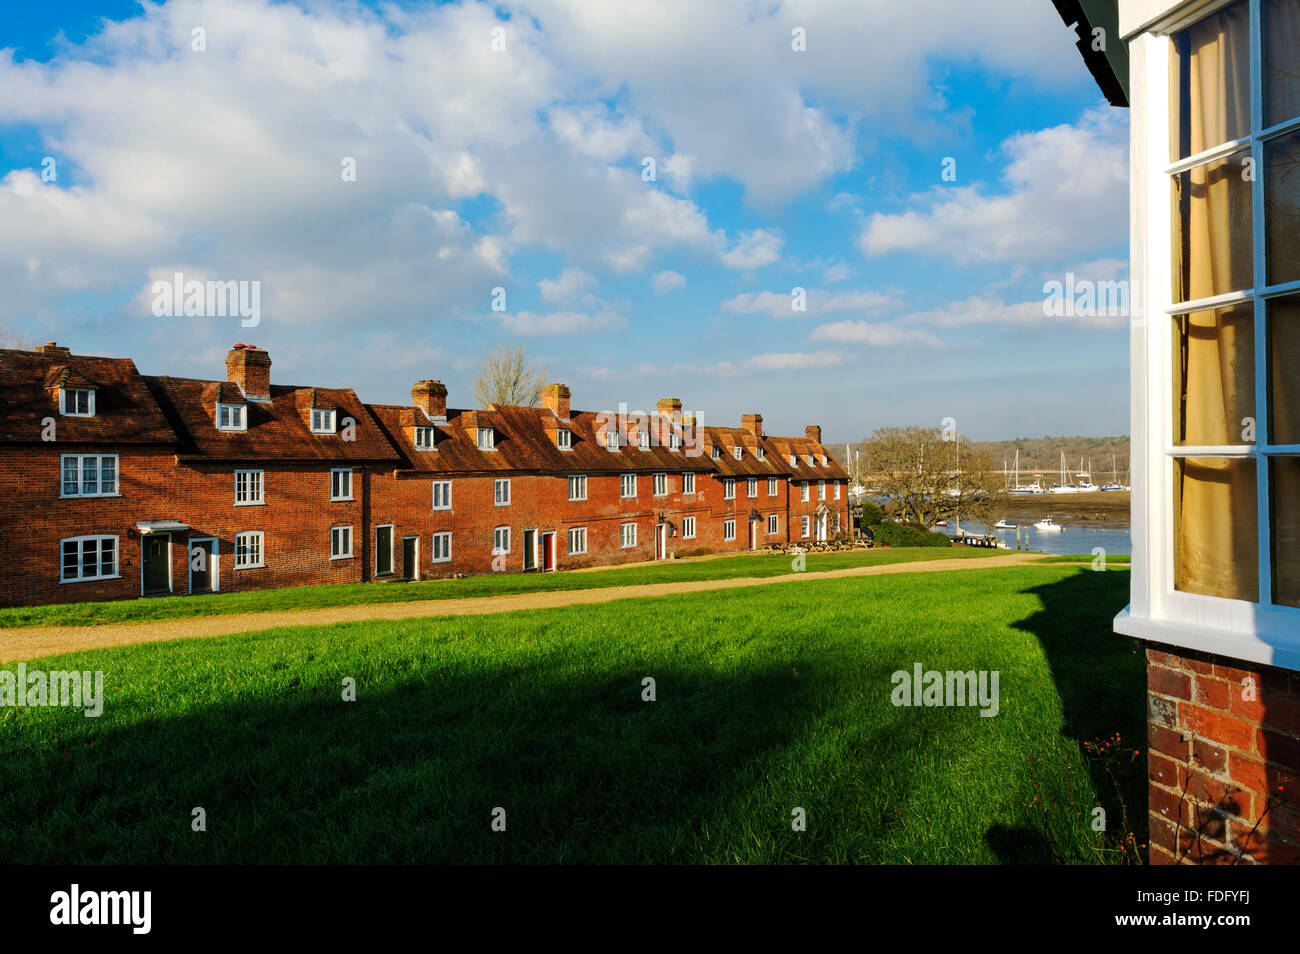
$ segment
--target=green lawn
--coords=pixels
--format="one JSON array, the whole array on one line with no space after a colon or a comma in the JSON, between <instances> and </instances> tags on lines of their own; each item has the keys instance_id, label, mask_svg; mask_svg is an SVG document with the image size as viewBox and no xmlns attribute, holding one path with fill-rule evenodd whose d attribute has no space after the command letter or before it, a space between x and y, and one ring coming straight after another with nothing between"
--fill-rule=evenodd
<instances>
[{"instance_id":1,"label":"green lawn","mask_svg":"<svg viewBox=\"0 0 1300 954\"><path fill-rule=\"evenodd\" d=\"M680 581L775 576L792 572L792 556L746 554L699 560L667 561L653 564L582 572L480 576L454 580L316 585L234 593L182 596L0 609L0 628L40 625L66 625L89 626L113 623L185 618L265 610L284 610L599 588ZM926 560L989 557L1007 552L968 547L945 548L888 548L813 554L806 556L806 570L811 572Z\"/></svg>"},{"instance_id":2,"label":"green lawn","mask_svg":"<svg viewBox=\"0 0 1300 954\"><path fill-rule=\"evenodd\" d=\"M784 584L526 613L303 628L84 652L28 664L29 668L103 669L107 699L100 719L69 709L0 708L0 856L10 863L163 862L855 862L970 863L1096 860L1097 837L1084 824L1099 790L1116 834L1121 811L1080 751L1084 740L1116 734L1135 741L1144 735L1144 669L1134 643L1110 633L1110 616L1126 602L1128 574L1057 565ZM902 708L891 705L891 672L924 668L1000 671L1000 713L984 719L976 708ZM1141 759L1125 777L1128 803L1145 826L1145 776ZM208 831L190 831L193 807L206 808ZM642 678L656 679L657 701L642 702ZM344 677L356 679L357 702L340 699ZM507 831L490 831L491 812L505 808ZM807 831L791 831L791 810L806 810Z\"/></svg>"}]
</instances>

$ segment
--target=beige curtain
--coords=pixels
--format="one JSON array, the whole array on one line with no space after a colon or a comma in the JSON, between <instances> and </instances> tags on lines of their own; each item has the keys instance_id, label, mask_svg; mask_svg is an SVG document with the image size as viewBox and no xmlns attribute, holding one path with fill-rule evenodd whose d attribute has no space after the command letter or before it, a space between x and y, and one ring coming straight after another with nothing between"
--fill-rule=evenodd
<instances>
[{"instance_id":1,"label":"beige curtain","mask_svg":"<svg viewBox=\"0 0 1300 954\"><path fill-rule=\"evenodd\" d=\"M1243 419L1255 417L1254 392L1254 315L1252 302L1224 308L1174 317L1175 402L1174 407L1175 443L1181 445L1231 445L1253 443L1244 436Z\"/></svg>"},{"instance_id":2,"label":"beige curtain","mask_svg":"<svg viewBox=\"0 0 1300 954\"><path fill-rule=\"evenodd\" d=\"M1175 586L1179 590L1213 596L1254 601L1258 599L1258 548L1255 462L1250 459L1207 458L1186 458L1175 462Z\"/></svg>"},{"instance_id":3,"label":"beige curtain","mask_svg":"<svg viewBox=\"0 0 1300 954\"><path fill-rule=\"evenodd\" d=\"M1171 128L1172 160L1177 160L1247 135L1250 129L1249 9L1247 0L1241 0L1174 36L1171 63Z\"/></svg>"}]
</instances>

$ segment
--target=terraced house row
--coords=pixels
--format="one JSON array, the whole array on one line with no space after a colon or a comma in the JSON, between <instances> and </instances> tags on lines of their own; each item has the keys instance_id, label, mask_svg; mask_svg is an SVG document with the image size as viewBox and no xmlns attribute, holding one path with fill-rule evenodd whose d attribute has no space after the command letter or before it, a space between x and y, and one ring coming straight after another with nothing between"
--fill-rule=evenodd
<instances>
[{"instance_id":1,"label":"terraced house row","mask_svg":"<svg viewBox=\"0 0 1300 954\"><path fill-rule=\"evenodd\" d=\"M447 389L437 380L417 381L405 406L365 404L351 389L272 385L267 351L240 344L227 354L225 381L141 375L132 360L84 356L50 343L33 351L0 350L0 606L268 588L315 583L423 579L494 572L536 572L669 558L683 553L761 549L773 543L831 538L849 531L848 475L826 450L814 425L801 438L766 435L759 414L746 414L738 428L697 425L674 398L641 417L571 410L569 388L559 383L544 388L542 407L447 408Z\"/></svg>"}]
</instances>

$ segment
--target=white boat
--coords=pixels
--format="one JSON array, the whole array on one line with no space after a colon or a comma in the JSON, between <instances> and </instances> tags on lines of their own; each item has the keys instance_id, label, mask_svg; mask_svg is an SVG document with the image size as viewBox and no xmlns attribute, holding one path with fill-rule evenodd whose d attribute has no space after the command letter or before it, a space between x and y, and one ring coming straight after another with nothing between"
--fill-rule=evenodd
<instances>
[{"instance_id":1,"label":"white boat","mask_svg":"<svg viewBox=\"0 0 1300 954\"><path fill-rule=\"evenodd\" d=\"M994 524L994 529L1015 529L1017 525L1009 522L1004 518Z\"/></svg>"},{"instance_id":2,"label":"white boat","mask_svg":"<svg viewBox=\"0 0 1300 954\"><path fill-rule=\"evenodd\" d=\"M1050 516L1033 524L1035 529L1046 531L1059 531L1064 528L1060 525L1055 523Z\"/></svg>"},{"instance_id":3,"label":"white boat","mask_svg":"<svg viewBox=\"0 0 1300 954\"><path fill-rule=\"evenodd\" d=\"M1117 480L1117 470L1115 456L1113 453L1112 458L1112 480L1108 482L1101 487L1101 491L1120 491L1129 489L1121 485Z\"/></svg>"},{"instance_id":4,"label":"white boat","mask_svg":"<svg viewBox=\"0 0 1300 954\"><path fill-rule=\"evenodd\" d=\"M1025 496L1047 492L1041 486L1037 479L1032 484L1024 485L1020 484L1018 464L1019 454L1018 449L1015 458L1015 484L1008 491L1010 496Z\"/></svg>"},{"instance_id":5,"label":"white boat","mask_svg":"<svg viewBox=\"0 0 1300 954\"><path fill-rule=\"evenodd\" d=\"M1081 488L1069 482L1064 454L1065 453L1061 452L1060 465L1061 472L1060 479L1060 483L1051 487L1048 492L1054 494L1073 494L1082 492Z\"/></svg>"}]
</instances>

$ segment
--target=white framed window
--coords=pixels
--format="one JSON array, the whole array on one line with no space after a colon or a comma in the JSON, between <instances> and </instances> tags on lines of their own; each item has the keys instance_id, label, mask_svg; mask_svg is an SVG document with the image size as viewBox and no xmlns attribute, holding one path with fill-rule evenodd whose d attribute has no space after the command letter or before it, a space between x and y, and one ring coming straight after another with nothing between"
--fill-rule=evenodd
<instances>
[{"instance_id":1,"label":"white framed window","mask_svg":"<svg viewBox=\"0 0 1300 954\"><path fill-rule=\"evenodd\" d=\"M251 568L264 566L264 534L260 531L248 531L235 534L235 569Z\"/></svg>"},{"instance_id":2,"label":"white framed window","mask_svg":"<svg viewBox=\"0 0 1300 954\"><path fill-rule=\"evenodd\" d=\"M490 427L477 427L476 443L477 449L485 451L491 451L495 449L495 433L494 428Z\"/></svg>"},{"instance_id":3,"label":"white framed window","mask_svg":"<svg viewBox=\"0 0 1300 954\"><path fill-rule=\"evenodd\" d=\"M61 455L61 497L97 497L118 495L118 455Z\"/></svg>"},{"instance_id":4,"label":"white framed window","mask_svg":"<svg viewBox=\"0 0 1300 954\"><path fill-rule=\"evenodd\" d=\"M349 501L353 499L353 472L351 468L337 468L331 470L331 501Z\"/></svg>"},{"instance_id":5,"label":"white framed window","mask_svg":"<svg viewBox=\"0 0 1300 954\"><path fill-rule=\"evenodd\" d=\"M725 500L731 500L735 498L735 478L725 478L723 481L723 495Z\"/></svg>"},{"instance_id":6,"label":"white framed window","mask_svg":"<svg viewBox=\"0 0 1300 954\"><path fill-rule=\"evenodd\" d=\"M450 562L452 558L452 534L448 532L433 533L431 540L431 562L436 563Z\"/></svg>"},{"instance_id":7,"label":"white framed window","mask_svg":"<svg viewBox=\"0 0 1300 954\"><path fill-rule=\"evenodd\" d=\"M585 527L569 529L567 534L568 540L568 553L571 555L585 554L587 550L587 531Z\"/></svg>"},{"instance_id":8,"label":"white framed window","mask_svg":"<svg viewBox=\"0 0 1300 954\"><path fill-rule=\"evenodd\" d=\"M511 503L510 488L510 479L506 478L499 478L494 480L494 502L496 506L507 506Z\"/></svg>"},{"instance_id":9,"label":"white framed window","mask_svg":"<svg viewBox=\"0 0 1300 954\"><path fill-rule=\"evenodd\" d=\"M645 450L649 449L651 445L650 437L651 437L650 433L645 430L640 430L638 433L638 445L640 449Z\"/></svg>"},{"instance_id":10,"label":"white framed window","mask_svg":"<svg viewBox=\"0 0 1300 954\"><path fill-rule=\"evenodd\" d=\"M841 516L838 511L833 514L832 525L832 529L836 532L840 531L841 522Z\"/></svg>"},{"instance_id":11,"label":"white framed window","mask_svg":"<svg viewBox=\"0 0 1300 954\"><path fill-rule=\"evenodd\" d=\"M336 410L318 409L312 408L311 413L311 432L318 434L332 434L336 432Z\"/></svg>"},{"instance_id":12,"label":"white framed window","mask_svg":"<svg viewBox=\"0 0 1300 954\"><path fill-rule=\"evenodd\" d=\"M696 535L696 517L692 516L687 516L682 519L682 535L684 539L693 539Z\"/></svg>"},{"instance_id":13,"label":"white framed window","mask_svg":"<svg viewBox=\"0 0 1300 954\"><path fill-rule=\"evenodd\" d=\"M623 523L620 529L620 536L621 548L626 549L635 547L637 540L637 527L635 523Z\"/></svg>"},{"instance_id":14,"label":"white framed window","mask_svg":"<svg viewBox=\"0 0 1300 954\"><path fill-rule=\"evenodd\" d=\"M810 481L803 481L800 485L801 502L810 502Z\"/></svg>"},{"instance_id":15,"label":"white framed window","mask_svg":"<svg viewBox=\"0 0 1300 954\"><path fill-rule=\"evenodd\" d=\"M758 480L755 476L747 479L747 496L750 498L756 498L758 495Z\"/></svg>"},{"instance_id":16,"label":"white framed window","mask_svg":"<svg viewBox=\"0 0 1300 954\"><path fill-rule=\"evenodd\" d=\"M511 546L511 532L508 526L496 527L493 532L493 554L509 554Z\"/></svg>"},{"instance_id":17,"label":"white framed window","mask_svg":"<svg viewBox=\"0 0 1300 954\"><path fill-rule=\"evenodd\" d=\"M331 528L330 535L331 560L348 559L353 557L352 536L352 526L339 526Z\"/></svg>"},{"instance_id":18,"label":"white framed window","mask_svg":"<svg viewBox=\"0 0 1300 954\"><path fill-rule=\"evenodd\" d=\"M774 535L779 533L779 518L777 514L769 514L767 522L767 531L768 535Z\"/></svg>"},{"instance_id":19,"label":"white framed window","mask_svg":"<svg viewBox=\"0 0 1300 954\"><path fill-rule=\"evenodd\" d=\"M722 451L720 446L714 445L711 448L711 458L715 460L720 459L722 455Z\"/></svg>"},{"instance_id":20,"label":"white framed window","mask_svg":"<svg viewBox=\"0 0 1300 954\"><path fill-rule=\"evenodd\" d=\"M739 446L733 447L733 457L737 460L742 460L744 454L743 447Z\"/></svg>"},{"instance_id":21,"label":"white framed window","mask_svg":"<svg viewBox=\"0 0 1300 954\"><path fill-rule=\"evenodd\" d=\"M570 475L568 478L568 500L573 501L582 501L587 499L587 475Z\"/></svg>"},{"instance_id":22,"label":"white framed window","mask_svg":"<svg viewBox=\"0 0 1300 954\"><path fill-rule=\"evenodd\" d=\"M818 500L826 500L826 484L825 480L818 480Z\"/></svg>"},{"instance_id":23,"label":"white framed window","mask_svg":"<svg viewBox=\"0 0 1300 954\"><path fill-rule=\"evenodd\" d=\"M243 431L247 430L246 419L246 406L241 404L218 404L216 409L217 429L223 431Z\"/></svg>"},{"instance_id":24,"label":"white framed window","mask_svg":"<svg viewBox=\"0 0 1300 954\"><path fill-rule=\"evenodd\" d=\"M833 496L835 500L841 500L841 482L837 481L834 484L834 492Z\"/></svg>"},{"instance_id":25,"label":"white framed window","mask_svg":"<svg viewBox=\"0 0 1300 954\"><path fill-rule=\"evenodd\" d=\"M797 458L795 454L788 455L789 466L793 467L797 466Z\"/></svg>"},{"instance_id":26,"label":"white framed window","mask_svg":"<svg viewBox=\"0 0 1300 954\"><path fill-rule=\"evenodd\" d=\"M63 416L85 417L94 416L95 410L95 393L94 389L60 388L60 411Z\"/></svg>"},{"instance_id":27,"label":"white framed window","mask_svg":"<svg viewBox=\"0 0 1300 954\"><path fill-rule=\"evenodd\" d=\"M680 434L676 432L672 432L670 435L669 449L673 452L680 451L682 444L682 439Z\"/></svg>"},{"instance_id":28,"label":"white framed window","mask_svg":"<svg viewBox=\"0 0 1300 954\"><path fill-rule=\"evenodd\" d=\"M810 534L810 519L808 515L804 515L800 517L801 533L802 538L808 538Z\"/></svg>"},{"instance_id":29,"label":"white framed window","mask_svg":"<svg viewBox=\"0 0 1300 954\"><path fill-rule=\"evenodd\" d=\"M736 521L733 519L725 519L723 526L723 537L724 541L734 541L736 537Z\"/></svg>"},{"instance_id":30,"label":"white framed window","mask_svg":"<svg viewBox=\"0 0 1300 954\"><path fill-rule=\"evenodd\" d=\"M109 535L88 535L61 539L60 544L61 562L60 581L65 583L118 577L118 537Z\"/></svg>"},{"instance_id":31,"label":"white framed window","mask_svg":"<svg viewBox=\"0 0 1300 954\"><path fill-rule=\"evenodd\" d=\"M432 482L432 510L452 510L452 480L438 480Z\"/></svg>"},{"instance_id":32,"label":"white framed window","mask_svg":"<svg viewBox=\"0 0 1300 954\"><path fill-rule=\"evenodd\" d=\"M620 437L617 430L605 430L604 441L606 449L610 451L615 451L619 449L620 445Z\"/></svg>"},{"instance_id":33,"label":"white framed window","mask_svg":"<svg viewBox=\"0 0 1300 954\"><path fill-rule=\"evenodd\" d=\"M779 492L779 478L772 477L767 480L767 495L770 497L778 496Z\"/></svg>"},{"instance_id":34,"label":"white framed window","mask_svg":"<svg viewBox=\"0 0 1300 954\"><path fill-rule=\"evenodd\" d=\"M814 462L814 458L812 454L808 454L804 456L807 466L811 467L815 466Z\"/></svg>"},{"instance_id":35,"label":"white framed window","mask_svg":"<svg viewBox=\"0 0 1300 954\"><path fill-rule=\"evenodd\" d=\"M562 450L570 450L572 446L572 433L570 429L564 428L559 428L556 432L556 446Z\"/></svg>"},{"instance_id":36,"label":"white framed window","mask_svg":"<svg viewBox=\"0 0 1300 954\"><path fill-rule=\"evenodd\" d=\"M264 472L260 470L235 470L234 505L238 506L261 505L265 503L264 496Z\"/></svg>"},{"instance_id":37,"label":"white framed window","mask_svg":"<svg viewBox=\"0 0 1300 954\"><path fill-rule=\"evenodd\" d=\"M662 497L667 495L667 473L655 473L652 478L652 492L654 497Z\"/></svg>"},{"instance_id":38,"label":"white framed window","mask_svg":"<svg viewBox=\"0 0 1300 954\"><path fill-rule=\"evenodd\" d=\"M436 449L435 444L435 429L432 427L418 426L414 428L414 445L417 451L431 451Z\"/></svg>"},{"instance_id":39,"label":"white framed window","mask_svg":"<svg viewBox=\"0 0 1300 954\"><path fill-rule=\"evenodd\" d=\"M762 447L757 447L755 450L755 456L758 461L764 461L765 457L765 449Z\"/></svg>"},{"instance_id":40,"label":"white framed window","mask_svg":"<svg viewBox=\"0 0 1300 954\"><path fill-rule=\"evenodd\" d=\"M622 474L620 477L620 496L623 498L635 498L637 495L636 478L636 474Z\"/></svg>"},{"instance_id":41,"label":"white framed window","mask_svg":"<svg viewBox=\"0 0 1300 954\"><path fill-rule=\"evenodd\" d=\"M827 455L822 454L820 458L822 467L829 467L829 460Z\"/></svg>"}]
</instances>

